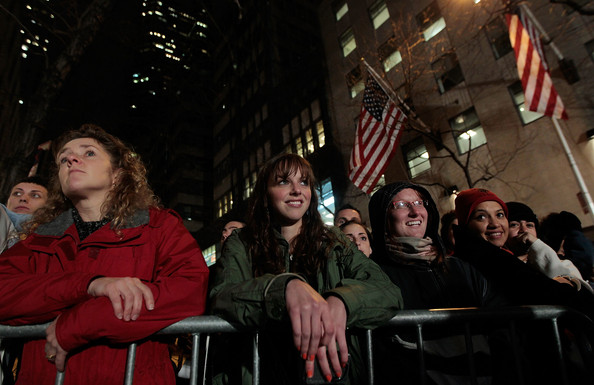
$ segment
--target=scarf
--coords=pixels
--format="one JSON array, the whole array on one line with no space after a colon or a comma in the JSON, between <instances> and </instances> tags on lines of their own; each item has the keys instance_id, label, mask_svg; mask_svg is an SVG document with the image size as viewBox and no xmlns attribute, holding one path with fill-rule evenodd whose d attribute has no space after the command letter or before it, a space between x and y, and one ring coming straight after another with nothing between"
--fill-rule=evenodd
<instances>
[{"instance_id":1,"label":"scarf","mask_svg":"<svg viewBox=\"0 0 594 385\"><path fill-rule=\"evenodd\" d=\"M103 218L102 220L98 221L85 222L80 216L77 210L74 207L72 210L72 214L75 225L79 235L80 241L84 240L86 238L94 232L102 227L111 220L108 218Z\"/></svg>"},{"instance_id":2,"label":"scarf","mask_svg":"<svg viewBox=\"0 0 594 385\"><path fill-rule=\"evenodd\" d=\"M406 263L411 263L415 261L423 261L432 262L437 256L437 252L430 237L423 238L409 237L400 237L386 236L386 250L389 256Z\"/></svg>"}]
</instances>

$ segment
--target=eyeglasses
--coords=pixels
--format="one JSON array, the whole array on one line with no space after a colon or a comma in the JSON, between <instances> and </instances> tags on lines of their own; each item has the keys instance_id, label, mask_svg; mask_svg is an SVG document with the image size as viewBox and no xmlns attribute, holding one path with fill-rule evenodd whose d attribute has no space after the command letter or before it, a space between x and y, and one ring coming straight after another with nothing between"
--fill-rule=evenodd
<instances>
[{"instance_id":1,"label":"eyeglasses","mask_svg":"<svg viewBox=\"0 0 594 385\"><path fill-rule=\"evenodd\" d=\"M427 200L417 200L415 201L410 202L402 201L395 201L390 203L390 204L394 209L399 210L403 210L405 209L409 210L413 208L416 208L425 207L429 204Z\"/></svg>"}]
</instances>

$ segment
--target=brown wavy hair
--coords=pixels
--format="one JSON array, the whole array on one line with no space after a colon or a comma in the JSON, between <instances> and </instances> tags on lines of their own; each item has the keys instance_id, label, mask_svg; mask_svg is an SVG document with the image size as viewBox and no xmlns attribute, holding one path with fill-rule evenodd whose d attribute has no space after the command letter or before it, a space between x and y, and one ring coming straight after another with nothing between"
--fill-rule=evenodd
<instances>
[{"instance_id":1,"label":"brown wavy hair","mask_svg":"<svg viewBox=\"0 0 594 385\"><path fill-rule=\"evenodd\" d=\"M146 176L146 169L139 156L135 153L119 139L108 133L98 126L91 124L84 124L79 129L70 131L65 133L52 143L52 153L55 161L48 187L48 199L46 205L35 212L33 219L27 231L32 232L38 225L52 221L59 215L73 206L70 200L63 194L59 179L57 157L64 145L73 140L83 138L90 138L96 140L109 155L113 170L119 170L116 181L101 207L101 212L103 217L111 218L111 227L115 230L120 230L126 225L127 221L136 211L153 207L160 207L158 198L154 194L148 183Z\"/></svg>"},{"instance_id":2,"label":"brown wavy hair","mask_svg":"<svg viewBox=\"0 0 594 385\"><path fill-rule=\"evenodd\" d=\"M302 219L302 226L298 235L292 240L290 245L293 250L293 256L291 264L291 271L303 274L307 277L312 277L324 268L331 248L338 239L324 224L318 211L318 199L315 187L315 177L308 161L298 155L292 154L282 154L268 161L259 172L248 211L245 231L249 254L252 258L254 275L258 276L268 273L278 274L286 271L282 250L273 231L275 224L271 219L268 186L269 181L278 178L286 178L299 172L306 179L311 190L311 199L310 204Z\"/></svg>"}]
</instances>

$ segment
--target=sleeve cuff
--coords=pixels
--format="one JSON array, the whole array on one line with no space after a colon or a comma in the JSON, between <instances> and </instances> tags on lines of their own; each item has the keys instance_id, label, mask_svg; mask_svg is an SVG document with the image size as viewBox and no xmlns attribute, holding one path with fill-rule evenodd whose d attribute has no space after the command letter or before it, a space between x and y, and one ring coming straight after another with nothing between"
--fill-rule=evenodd
<instances>
[{"instance_id":1,"label":"sleeve cuff","mask_svg":"<svg viewBox=\"0 0 594 385\"><path fill-rule=\"evenodd\" d=\"M305 282L307 281L300 275L292 273L284 273L274 276L267 285L264 291L264 304L266 315L270 318L276 320L281 320L286 313L286 303L285 294L286 286L292 279L299 279Z\"/></svg>"}]
</instances>

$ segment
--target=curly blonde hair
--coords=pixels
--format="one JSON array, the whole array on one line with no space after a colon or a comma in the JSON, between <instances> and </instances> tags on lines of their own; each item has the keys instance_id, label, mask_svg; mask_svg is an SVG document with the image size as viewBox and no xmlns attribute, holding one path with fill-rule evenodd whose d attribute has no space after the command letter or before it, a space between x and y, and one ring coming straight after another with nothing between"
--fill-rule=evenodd
<instances>
[{"instance_id":1,"label":"curly blonde hair","mask_svg":"<svg viewBox=\"0 0 594 385\"><path fill-rule=\"evenodd\" d=\"M64 195L59 181L57 157L64 145L73 140L83 138L90 138L96 140L109 155L113 170L119 170L115 184L108 194L101 207L102 217L111 218L111 227L115 230L120 230L126 225L126 221L137 211L154 207L160 207L159 200L154 194L148 183L146 176L146 169L139 156L135 153L119 139L109 134L100 127L92 124L84 124L78 129L67 132L58 138L52 145L52 153L56 161L48 187L48 199L46 205L35 212L33 219L28 227L28 232L32 232L38 225L50 222L62 213L73 206L70 200Z\"/></svg>"}]
</instances>

